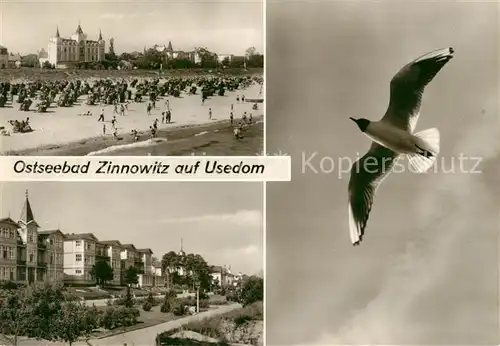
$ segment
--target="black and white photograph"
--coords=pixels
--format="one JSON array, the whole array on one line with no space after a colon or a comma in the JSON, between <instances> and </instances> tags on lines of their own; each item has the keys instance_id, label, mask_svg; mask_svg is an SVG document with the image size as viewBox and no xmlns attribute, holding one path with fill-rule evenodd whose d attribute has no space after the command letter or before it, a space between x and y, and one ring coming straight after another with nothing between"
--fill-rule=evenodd
<instances>
[{"instance_id":1,"label":"black and white photograph","mask_svg":"<svg viewBox=\"0 0 500 346\"><path fill-rule=\"evenodd\" d=\"M41 182L17 183L0 183L0 344L17 346L100 345L263 345L264 256L263 243L263 183L135 183Z\"/></svg>"},{"instance_id":2,"label":"black and white photograph","mask_svg":"<svg viewBox=\"0 0 500 346\"><path fill-rule=\"evenodd\" d=\"M266 345L500 345L499 301L500 125L499 102L499 8L497 2L412 1L359 1L287 2L268 0L266 11L267 103L266 152L287 152L292 158L292 181L280 184L268 183L266 195Z\"/></svg>"},{"instance_id":3,"label":"black and white photograph","mask_svg":"<svg viewBox=\"0 0 500 346\"><path fill-rule=\"evenodd\" d=\"M0 35L0 154L14 156L84 156L88 155L147 156L177 156L198 155L221 156L245 156L262 155L264 147L264 0L130 1L33 1L5 0L0 3L1 24Z\"/></svg>"}]
</instances>

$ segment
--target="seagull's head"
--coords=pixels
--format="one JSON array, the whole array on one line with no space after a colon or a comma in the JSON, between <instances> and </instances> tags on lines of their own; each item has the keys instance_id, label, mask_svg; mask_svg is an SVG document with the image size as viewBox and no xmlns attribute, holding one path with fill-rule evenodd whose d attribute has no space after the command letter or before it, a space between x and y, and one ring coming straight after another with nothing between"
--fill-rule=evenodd
<instances>
[{"instance_id":1,"label":"seagull's head","mask_svg":"<svg viewBox=\"0 0 500 346\"><path fill-rule=\"evenodd\" d=\"M357 119L350 117L351 120L355 122L358 126L361 132L365 132L370 123L370 122L368 119L362 118Z\"/></svg>"}]
</instances>

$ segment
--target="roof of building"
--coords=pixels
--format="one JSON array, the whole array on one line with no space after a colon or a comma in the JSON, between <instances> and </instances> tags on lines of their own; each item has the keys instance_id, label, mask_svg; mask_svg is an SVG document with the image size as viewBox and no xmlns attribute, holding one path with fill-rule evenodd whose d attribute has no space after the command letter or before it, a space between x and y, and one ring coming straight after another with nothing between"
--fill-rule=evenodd
<instances>
[{"instance_id":1,"label":"roof of building","mask_svg":"<svg viewBox=\"0 0 500 346\"><path fill-rule=\"evenodd\" d=\"M20 225L13 220L9 217L5 218L0 219L0 223L3 224L13 226L17 228L20 228Z\"/></svg>"},{"instance_id":2,"label":"roof of building","mask_svg":"<svg viewBox=\"0 0 500 346\"><path fill-rule=\"evenodd\" d=\"M64 233L58 229L54 229L56 230L50 230L38 231L38 234L41 235L48 235L46 236L59 233L63 236L64 236Z\"/></svg>"},{"instance_id":3,"label":"roof of building","mask_svg":"<svg viewBox=\"0 0 500 346\"><path fill-rule=\"evenodd\" d=\"M148 253L153 254L153 252L150 248L147 248L143 249L136 249L138 252L143 253Z\"/></svg>"},{"instance_id":4,"label":"roof of building","mask_svg":"<svg viewBox=\"0 0 500 346\"><path fill-rule=\"evenodd\" d=\"M119 246L121 247L122 245L120 241L116 240L109 240L105 241L99 241L99 243L107 245L112 245Z\"/></svg>"},{"instance_id":5,"label":"roof of building","mask_svg":"<svg viewBox=\"0 0 500 346\"><path fill-rule=\"evenodd\" d=\"M87 240L98 241L98 239L91 233L81 233L77 234L71 233L73 234L66 234L64 235L66 240Z\"/></svg>"},{"instance_id":6,"label":"roof of building","mask_svg":"<svg viewBox=\"0 0 500 346\"><path fill-rule=\"evenodd\" d=\"M34 217L32 209L30 204L28 195L28 191L26 189L26 196L24 205L19 219L19 223L22 223L21 222L26 225L31 225L36 227L40 227L39 226L34 219ZM9 56L9 60L11 60L10 58Z\"/></svg>"},{"instance_id":7,"label":"roof of building","mask_svg":"<svg viewBox=\"0 0 500 346\"><path fill-rule=\"evenodd\" d=\"M137 250L135 246L132 244L123 244L122 247L127 249L136 250Z\"/></svg>"}]
</instances>

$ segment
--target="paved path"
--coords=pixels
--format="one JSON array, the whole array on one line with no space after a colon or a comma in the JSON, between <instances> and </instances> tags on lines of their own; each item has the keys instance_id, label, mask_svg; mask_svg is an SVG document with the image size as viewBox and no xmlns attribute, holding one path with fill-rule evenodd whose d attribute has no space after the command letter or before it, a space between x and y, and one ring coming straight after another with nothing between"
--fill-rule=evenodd
<instances>
[{"instance_id":1,"label":"paved path","mask_svg":"<svg viewBox=\"0 0 500 346\"><path fill-rule=\"evenodd\" d=\"M241 304L236 304L223 305L216 309L206 311L194 316L190 316L145 328L113 336L100 339L89 340L89 342L78 342L73 344L73 346L124 346L125 344L128 346L154 346L157 334L180 327L190 322L203 319L204 318L216 316L222 314L241 308ZM23 339L18 342L18 346L67 346L68 344L43 341L40 341L32 339Z\"/></svg>"}]
</instances>

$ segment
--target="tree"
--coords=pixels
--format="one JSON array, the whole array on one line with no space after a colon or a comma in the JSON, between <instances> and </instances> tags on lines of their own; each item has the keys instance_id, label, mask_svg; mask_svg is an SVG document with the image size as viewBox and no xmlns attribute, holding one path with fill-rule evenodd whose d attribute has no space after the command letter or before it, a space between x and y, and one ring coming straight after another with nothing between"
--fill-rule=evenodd
<instances>
[{"instance_id":1,"label":"tree","mask_svg":"<svg viewBox=\"0 0 500 346\"><path fill-rule=\"evenodd\" d=\"M252 47L247 48L247 50L245 51L245 55L248 59L249 58L255 54L256 52L256 48L252 46Z\"/></svg>"},{"instance_id":2,"label":"tree","mask_svg":"<svg viewBox=\"0 0 500 346\"><path fill-rule=\"evenodd\" d=\"M7 291L6 295L0 304L0 329L1 333L13 346L17 346L18 342L18 337L26 334L29 325L34 316L33 307L29 304L31 301L30 293L26 288L18 291Z\"/></svg>"},{"instance_id":3,"label":"tree","mask_svg":"<svg viewBox=\"0 0 500 346\"><path fill-rule=\"evenodd\" d=\"M42 67L42 68L46 69L50 69L52 68L52 64L47 60L43 62Z\"/></svg>"},{"instance_id":4,"label":"tree","mask_svg":"<svg viewBox=\"0 0 500 346\"><path fill-rule=\"evenodd\" d=\"M201 62L200 64L202 68L216 68L217 66L217 56L215 53L211 52L205 47L199 47L195 48L195 50L196 54L197 53L200 58Z\"/></svg>"},{"instance_id":5,"label":"tree","mask_svg":"<svg viewBox=\"0 0 500 346\"><path fill-rule=\"evenodd\" d=\"M54 321L52 327L53 334L51 340L54 341L61 341L69 343L71 345L83 336L89 336L94 328L95 324L93 321L93 317L90 313L87 307L76 301L67 301L62 307L60 312Z\"/></svg>"},{"instance_id":6,"label":"tree","mask_svg":"<svg viewBox=\"0 0 500 346\"><path fill-rule=\"evenodd\" d=\"M230 65L230 61L229 57L226 56L226 58L225 56L221 63L223 66L228 67Z\"/></svg>"},{"instance_id":7,"label":"tree","mask_svg":"<svg viewBox=\"0 0 500 346\"><path fill-rule=\"evenodd\" d=\"M92 277L96 280L96 283L101 285L103 286L105 285L107 281L109 281L113 279L113 270L107 261L100 260L96 262L96 263L92 268L90 273Z\"/></svg>"},{"instance_id":8,"label":"tree","mask_svg":"<svg viewBox=\"0 0 500 346\"><path fill-rule=\"evenodd\" d=\"M162 273L167 278L166 283L169 288L173 283L173 274L179 269L180 261L179 257L176 252L172 251L168 252L169 253L164 254L161 261Z\"/></svg>"},{"instance_id":9,"label":"tree","mask_svg":"<svg viewBox=\"0 0 500 346\"><path fill-rule=\"evenodd\" d=\"M259 277L255 276L250 276L243 285L241 291L239 299L243 305L248 305L255 302L259 301L263 301L264 291L263 279Z\"/></svg>"},{"instance_id":10,"label":"tree","mask_svg":"<svg viewBox=\"0 0 500 346\"><path fill-rule=\"evenodd\" d=\"M124 277L124 280L127 285L133 285L138 284L139 280L138 275L138 271L135 267L131 266L127 269L126 269Z\"/></svg>"},{"instance_id":11,"label":"tree","mask_svg":"<svg viewBox=\"0 0 500 346\"><path fill-rule=\"evenodd\" d=\"M116 56L114 48L114 38L110 38L109 43L109 55L113 57L117 57Z\"/></svg>"},{"instance_id":12,"label":"tree","mask_svg":"<svg viewBox=\"0 0 500 346\"><path fill-rule=\"evenodd\" d=\"M124 300L124 306L128 308L132 308L134 305L134 299L133 299L130 286L127 286L126 290L126 294Z\"/></svg>"}]
</instances>

